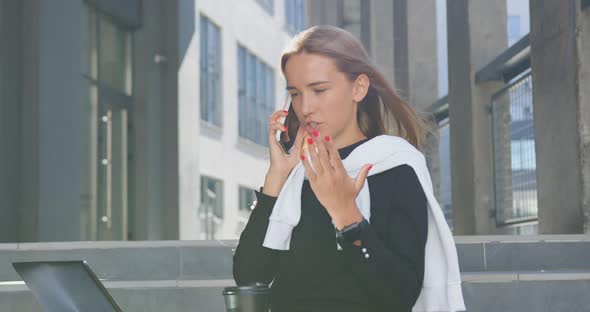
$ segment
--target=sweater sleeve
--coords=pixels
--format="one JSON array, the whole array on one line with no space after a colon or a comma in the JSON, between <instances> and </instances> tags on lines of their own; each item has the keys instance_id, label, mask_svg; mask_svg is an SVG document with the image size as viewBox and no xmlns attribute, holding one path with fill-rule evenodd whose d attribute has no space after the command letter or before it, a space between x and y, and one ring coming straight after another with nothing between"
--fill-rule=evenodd
<instances>
[{"instance_id":1,"label":"sweater sleeve","mask_svg":"<svg viewBox=\"0 0 590 312\"><path fill-rule=\"evenodd\" d=\"M386 220L373 221L362 233L361 247L346 243L343 247L345 258L353 273L376 305L382 310L399 311L410 311L419 296L422 286L424 273L425 249L427 234L427 200L417 176L412 167L404 165L390 169L388 180L393 182L386 187L392 191L390 207L385 207L388 211Z\"/></svg>"},{"instance_id":2,"label":"sweater sleeve","mask_svg":"<svg viewBox=\"0 0 590 312\"><path fill-rule=\"evenodd\" d=\"M278 251L267 248L262 246L266 233L271 213L277 197L270 196L262 193L262 186L259 191L254 190L257 199L255 207L252 211L246 226L242 232L236 249L233 258L233 275L237 285L241 286L254 284L258 282L269 284L274 278L277 268L277 257Z\"/></svg>"}]
</instances>

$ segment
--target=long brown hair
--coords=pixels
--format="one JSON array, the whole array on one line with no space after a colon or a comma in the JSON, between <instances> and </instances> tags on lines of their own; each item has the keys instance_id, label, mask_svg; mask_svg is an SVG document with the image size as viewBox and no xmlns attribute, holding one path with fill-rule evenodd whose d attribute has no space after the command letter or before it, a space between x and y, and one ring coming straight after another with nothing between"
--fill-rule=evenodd
<instances>
[{"instance_id":1,"label":"long brown hair","mask_svg":"<svg viewBox=\"0 0 590 312\"><path fill-rule=\"evenodd\" d=\"M361 74L367 75L370 81L370 86L365 98L358 104L357 119L360 129L368 139L383 134L388 134L389 129L395 130L393 134L405 139L420 150L424 140L431 128L427 120L419 116L416 110L400 97L384 77L369 60L368 54L358 39L345 30L334 26L323 25L321 26L314 26L298 34L292 39L291 44L282 54L281 61L281 68L282 74L285 78L285 67L290 56L300 53L316 54L328 57L334 60L337 67L352 82ZM299 127L299 122L291 105L285 124L288 129L287 133L281 133L281 141L286 142L295 137Z\"/></svg>"}]
</instances>

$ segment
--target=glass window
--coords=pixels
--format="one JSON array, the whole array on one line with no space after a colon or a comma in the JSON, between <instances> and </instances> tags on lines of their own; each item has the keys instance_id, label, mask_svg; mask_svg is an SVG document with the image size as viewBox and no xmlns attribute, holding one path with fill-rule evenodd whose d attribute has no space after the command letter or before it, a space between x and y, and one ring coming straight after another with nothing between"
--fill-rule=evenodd
<instances>
[{"instance_id":1,"label":"glass window","mask_svg":"<svg viewBox=\"0 0 590 312\"><path fill-rule=\"evenodd\" d=\"M246 127L246 120L245 116L246 104L246 83L247 79L246 74L246 50L242 47L238 47L238 98L239 112L240 112L238 117L239 121L239 133L245 133Z\"/></svg>"},{"instance_id":2,"label":"glass window","mask_svg":"<svg viewBox=\"0 0 590 312\"><path fill-rule=\"evenodd\" d=\"M201 176L201 203L207 205L211 205L208 207L203 207L203 209L210 209L206 211L213 213L217 218L223 218L224 214L222 202L222 181L217 179L205 176Z\"/></svg>"},{"instance_id":3,"label":"glass window","mask_svg":"<svg viewBox=\"0 0 590 312\"><path fill-rule=\"evenodd\" d=\"M303 30L305 26L305 0L285 0L285 27L289 33L295 33L299 32Z\"/></svg>"},{"instance_id":4,"label":"glass window","mask_svg":"<svg viewBox=\"0 0 590 312\"><path fill-rule=\"evenodd\" d=\"M253 142L264 146L268 146L268 128L267 119L274 109L275 105L274 100L274 70L259 59L243 47L238 46L238 91L239 113L239 135Z\"/></svg>"},{"instance_id":5,"label":"glass window","mask_svg":"<svg viewBox=\"0 0 590 312\"><path fill-rule=\"evenodd\" d=\"M256 198L254 190L246 187L240 186L239 189L239 204L238 211L241 211L249 213L253 210L256 204Z\"/></svg>"},{"instance_id":6,"label":"glass window","mask_svg":"<svg viewBox=\"0 0 590 312\"><path fill-rule=\"evenodd\" d=\"M201 203L199 209L199 214L201 222L201 230L202 238L207 239L214 239L218 228L221 226L224 217L223 196L223 183L221 180L206 176L201 176Z\"/></svg>"},{"instance_id":7,"label":"glass window","mask_svg":"<svg viewBox=\"0 0 590 312\"><path fill-rule=\"evenodd\" d=\"M217 126L221 127L221 47L220 29L204 16L201 16L200 21L200 105L201 119Z\"/></svg>"},{"instance_id":8,"label":"glass window","mask_svg":"<svg viewBox=\"0 0 590 312\"><path fill-rule=\"evenodd\" d=\"M98 68L102 82L106 83L108 86L129 94L131 86L130 81L130 51L130 34L126 32L102 15L98 15L99 20L98 27Z\"/></svg>"}]
</instances>

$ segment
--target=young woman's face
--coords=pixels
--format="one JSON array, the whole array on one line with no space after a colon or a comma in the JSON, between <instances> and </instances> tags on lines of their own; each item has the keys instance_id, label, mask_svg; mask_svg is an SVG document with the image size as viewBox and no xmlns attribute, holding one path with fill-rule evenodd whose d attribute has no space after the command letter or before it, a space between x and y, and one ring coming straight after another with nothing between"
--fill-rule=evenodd
<instances>
[{"instance_id":1,"label":"young woman's face","mask_svg":"<svg viewBox=\"0 0 590 312\"><path fill-rule=\"evenodd\" d=\"M353 88L355 84L347 79L344 73L338 70L333 60L327 57L315 54L301 53L290 57L285 67L285 74L287 85L287 90L291 95L293 108L300 124L306 130L309 135L313 137L313 130L317 128L322 139L326 135L330 135L336 145L339 140L343 142L348 140L338 137L348 137L359 136L360 131L358 127L356 116L357 108L354 97L358 95L358 88Z\"/></svg>"}]
</instances>

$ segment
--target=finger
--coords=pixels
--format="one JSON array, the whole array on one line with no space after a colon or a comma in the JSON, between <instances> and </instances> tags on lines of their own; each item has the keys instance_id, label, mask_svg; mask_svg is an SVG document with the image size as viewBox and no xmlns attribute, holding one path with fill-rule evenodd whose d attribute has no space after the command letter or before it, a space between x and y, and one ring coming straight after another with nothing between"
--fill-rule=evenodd
<instances>
[{"instance_id":1,"label":"finger","mask_svg":"<svg viewBox=\"0 0 590 312\"><path fill-rule=\"evenodd\" d=\"M333 165L334 170L338 171L339 170L345 170L344 166L339 153L334 144L330 136L326 135L325 137L324 135L324 146L325 146L331 161L332 167Z\"/></svg>"},{"instance_id":2,"label":"finger","mask_svg":"<svg viewBox=\"0 0 590 312\"><path fill-rule=\"evenodd\" d=\"M330 156L325 145L325 140L320 138L323 136L319 135L316 141L316 144L318 148L318 158L322 166L326 171L326 172L330 172L334 169L331 163Z\"/></svg>"},{"instance_id":3,"label":"finger","mask_svg":"<svg viewBox=\"0 0 590 312\"><path fill-rule=\"evenodd\" d=\"M287 127L281 123L279 122L274 122L270 124L270 129L276 132L279 131L287 131Z\"/></svg>"},{"instance_id":4,"label":"finger","mask_svg":"<svg viewBox=\"0 0 590 312\"><path fill-rule=\"evenodd\" d=\"M278 146L278 141L277 143L276 137L277 131L287 131L287 128L283 126L281 122L279 121L281 117L283 117L287 116L288 111L283 110L279 110L274 112L273 112L269 118L268 122L269 124L269 146Z\"/></svg>"},{"instance_id":5,"label":"finger","mask_svg":"<svg viewBox=\"0 0 590 312\"><path fill-rule=\"evenodd\" d=\"M304 154L301 154L300 156L301 162L302 162L309 180L311 181L315 181L317 177L316 173L314 171L311 167L309 160Z\"/></svg>"},{"instance_id":6,"label":"finger","mask_svg":"<svg viewBox=\"0 0 590 312\"><path fill-rule=\"evenodd\" d=\"M278 142L276 138L276 135L278 131L287 131L287 128L280 123L275 121L275 122L270 123L269 128L269 140L270 146L278 146Z\"/></svg>"},{"instance_id":7,"label":"finger","mask_svg":"<svg viewBox=\"0 0 590 312\"><path fill-rule=\"evenodd\" d=\"M355 185L357 193L360 192L360 191L364 185L365 182L368 175L369 171L373 166L372 164L368 164L363 167L357 176L355 180Z\"/></svg>"},{"instance_id":8,"label":"finger","mask_svg":"<svg viewBox=\"0 0 590 312\"><path fill-rule=\"evenodd\" d=\"M316 140L315 142L316 137L313 138L315 139L309 138L307 140L308 145L308 149L311 159L312 164L313 162L313 170L314 168L316 174L318 175L322 175L324 171L324 169L321 162L319 158L319 153L318 155Z\"/></svg>"},{"instance_id":9,"label":"finger","mask_svg":"<svg viewBox=\"0 0 590 312\"><path fill-rule=\"evenodd\" d=\"M269 124L270 124L276 121L279 121L280 118L285 117L288 115L288 111L284 110L277 110L272 113L269 118Z\"/></svg>"},{"instance_id":10,"label":"finger","mask_svg":"<svg viewBox=\"0 0 590 312\"><path fill-rule=\"evenodd\" d=\"M293 151L295 151L295 155L299 155L296 153L300 153L302 149L304 142L304 141L306 138L306 133L303 127L299 127L296 135L295 140Z\"/></svg>"}]
</instances>

